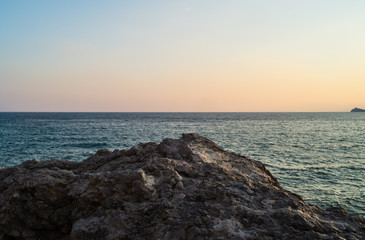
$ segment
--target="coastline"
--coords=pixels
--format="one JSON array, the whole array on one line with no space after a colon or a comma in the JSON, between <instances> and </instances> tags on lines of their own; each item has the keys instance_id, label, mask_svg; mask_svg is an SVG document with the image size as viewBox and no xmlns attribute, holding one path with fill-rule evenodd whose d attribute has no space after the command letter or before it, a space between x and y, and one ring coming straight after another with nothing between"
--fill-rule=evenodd
<instances>
[{"instance_id":1,"label":"coastline","mask_svg":"<svg viewBox=\"0 0 365 240\"><path fill-rule=\"evenodd\" d=\"M226 151L210 140L195 134L185 134L179 139L166 139L159 143L146 143L135 146L128 150L100 150L93 156L81 162L71 162L64 160L53 160L41 162L28 161L16 167L0 170L0 202L4 203L4 207L0 210L0 229L5 235L21 238L36 238L49 234L52 227L57 226L53 231L52 236L76 239L84 239L92 236L105 239L128 238L160 238L177 239L190 237L217 239L233 237L240 239L252 239L265 236L280 239L294 238L301 239L324 239L338 237L361 239L365 232L365 218L349 214L341 208L333 208L325 210L313 205L307 205L299 195L283 189L275 178L260 162ZM15 224L22 218L25 226Z\"/></svg>"}]
</instances>

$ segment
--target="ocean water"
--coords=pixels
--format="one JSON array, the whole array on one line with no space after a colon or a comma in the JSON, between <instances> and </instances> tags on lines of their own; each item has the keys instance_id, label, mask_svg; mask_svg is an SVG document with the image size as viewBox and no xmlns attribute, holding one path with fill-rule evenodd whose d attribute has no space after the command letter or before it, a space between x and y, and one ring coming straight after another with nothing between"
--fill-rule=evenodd
<instances>
[{"instance_id":1,"label":"ocean water","mask_svg":"<svg viewBox=\"0 0 365 240\"><path fill-rule=\"evenodd\" d=\"M225 149L263 162L284 188L301 195L308 202L326 208L333 206L341 206L350 212L365 216L365 113L0 113L0 167L10 167L30 159L46 160L51 159L68 159L74 161L80 161L92 155L100 148L117 149L127 149L141 142L159 142L165 138L178 138L183 133L196 132L211 139Z\"/></svg>"}]
</instances>

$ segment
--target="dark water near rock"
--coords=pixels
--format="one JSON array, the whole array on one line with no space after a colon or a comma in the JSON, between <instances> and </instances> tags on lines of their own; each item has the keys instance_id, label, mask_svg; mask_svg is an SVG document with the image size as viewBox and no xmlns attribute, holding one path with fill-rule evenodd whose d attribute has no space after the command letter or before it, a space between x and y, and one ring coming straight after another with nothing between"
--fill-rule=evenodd
<instances>
[{"instance_id":1,"label":"dark water near rock","mask_svg":"<svg viewBox=\"0 0 365 240\"><path fill-rule=\"evenodd\" d=\"M365 215L365 113L360 113L0 113L0 167L10 167L29 159L44 160L58 158L80 161L92 155L100 148L125 149L142 142L154 141L159 142L165 137L178 138L185 132L195 132L210 138L224 148L263 162L285 188L303 196L306 201L326 208L332 206L342 206L350 212Z\"/></svg>"}]
</instances>

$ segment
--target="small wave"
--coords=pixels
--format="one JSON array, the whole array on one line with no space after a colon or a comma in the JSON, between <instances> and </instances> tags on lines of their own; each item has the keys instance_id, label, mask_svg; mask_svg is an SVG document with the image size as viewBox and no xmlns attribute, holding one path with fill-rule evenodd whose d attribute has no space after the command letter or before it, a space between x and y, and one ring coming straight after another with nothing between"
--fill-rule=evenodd
<instances>
[{"instance_id":1,"label":"small wave","mask_svg":"<svg viewBox=\"0 0 365 240\"><path fill-rule=\"evenodd\" d=\"M109 145L106 143L69 143L71 144L67 144L63 145L66 147L70 147L87 148L101 148L106 147Z\"/></svg>"},{"instance_id":2,"label":"small wave","mask_svg":"<svg viewBox=\"0 0 365 240\"><path fill-rule=\"evenodd\" d=\"M308 165L290 166L285 166L281 165L275 166L278 168L284 170L298 170L317 169L333 169L344 168L352 170L361 169L365 168L361 165L351 165L344 163L335 163L331 164L325 163L327 164L318 164Z\"/></svg>"}]
</instances>

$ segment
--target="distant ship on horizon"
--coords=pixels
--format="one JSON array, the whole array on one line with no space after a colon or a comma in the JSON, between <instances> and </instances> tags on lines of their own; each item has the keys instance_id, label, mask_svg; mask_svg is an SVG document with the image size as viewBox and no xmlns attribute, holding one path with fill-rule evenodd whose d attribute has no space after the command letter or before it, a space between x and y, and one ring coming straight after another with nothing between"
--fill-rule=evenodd
<instances>
[{"instance_id":1,"label":"distant ship on horizon","mask_svg":"<svg viewBox=\"0 0 365 240\"><path fill-rule=\"evenodd\" d=\"M355 108L350 111L353 112L365 112L365 110L363 109L362 109L355 107Z\"/></svg>"}]
</instances>

